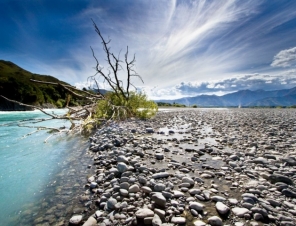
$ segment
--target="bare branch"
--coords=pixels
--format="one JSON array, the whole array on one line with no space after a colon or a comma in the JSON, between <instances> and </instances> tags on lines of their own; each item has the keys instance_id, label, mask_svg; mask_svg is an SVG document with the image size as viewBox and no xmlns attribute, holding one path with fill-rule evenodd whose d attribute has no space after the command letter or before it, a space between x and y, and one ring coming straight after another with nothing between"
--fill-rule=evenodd
<instances>
[{"instance_id":1,"label":"bare branch","mask_svg":"<svg viewBox=\"0 0 296 226\"><path fill-rule=\"evenodd\" d=\"M24 104L20 102L13 100L7 98L1 95L0 95L1 97L10 102L18 104L22 106L28 107L31 108L40 110L40 111L49 116L50 116L55 119L59 117L58 116L51 114L45 111L41 108L40 107L26 104Z\"/></svg>"}]
</instances>

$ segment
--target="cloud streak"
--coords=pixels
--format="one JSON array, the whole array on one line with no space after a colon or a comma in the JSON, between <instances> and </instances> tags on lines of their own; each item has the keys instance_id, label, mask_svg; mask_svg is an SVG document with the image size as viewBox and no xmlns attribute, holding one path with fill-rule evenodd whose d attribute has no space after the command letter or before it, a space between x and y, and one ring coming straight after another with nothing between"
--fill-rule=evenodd
<instances>
[{"instance_id":1,"label":"cloud streak","mask_svg":"<svg viewBox=\"0 0 296 226\"><path fill-rule=\"evenodd\" d=\"M149 95L160 98L162 96L173 97L206 93L224 93L240 89L277 88L281 84L286 87L288 83L295 84L287 77L296 75L292 70L296 61L296 10L296 2L288 0L276 1L260 0L176 0L168 1L162 0L156 1L110 0L76 1L74 5L63 1L64 12L58 5L58 1L52 0L57 6L51 5L46 1L35 4L20 5L12 4L5 8L0 2L0 12L4 19L0 22L1 34L6 35L2 40L0 36L1 58L13 61L26 69L36 73L53 75L72 84L80 84L86 81L89 76L96 72L93 68L95 64L89 46L92 46L99 61L107 68L104 52L92 25L91 18L95 21L106 39L111 38L110 48L116 56L122 49L121 57L124 57L124 51L128 44L130 54L136 53L136 70L143 78L146 84L135 83L141 90L146 90ZM5 32L5 23L10 23L7 29L12 32ZM34 10L37 5L39 10Z\"/></svg>"},{"instance_id":2,"label":"cloud streak","mask_svg":"<svg viewBox=\"0 0 296 226\"><path fill-rule=\"evenodd\" d=\"M272 63L271 66L276 67L287 67L296 66L296 47L292 48L280 51L274 58Z\"/></svg>"}]
</instances>

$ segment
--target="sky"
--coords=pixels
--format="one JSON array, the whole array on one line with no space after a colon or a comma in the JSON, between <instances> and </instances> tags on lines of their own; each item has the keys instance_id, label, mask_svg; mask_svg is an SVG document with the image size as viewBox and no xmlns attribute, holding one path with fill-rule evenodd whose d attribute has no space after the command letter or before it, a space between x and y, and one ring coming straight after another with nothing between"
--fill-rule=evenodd
<instances>
[{"instance_id":1,"label":"sky","mask_svg":"<svg viewBox=\"0 0 296 226\"><path fill-rule=\"evenodd\" d=\"M111 40L109 44L110 50L124 62L124 55L128 45L129 51L129 59L136 55L135 69L145 83L133 76L133 84L152 99L173 99L204 94L222 95L244 89L255 90L261 89L266 90L288 89L296 86L296 0L146 0L0 0L0 59L10 61L33 73L51 75L80 88L93 86L87 78L96 74L95 68L96 63L91 51L90 46L94 49L95 55L107 74L109 67L99 38L94 28L92 20L96 23L106 41ZM101 78L96 76L101 88L108 88ZM125 80L124 64L120 73L120 79Z\"/></svg>"}]
</instances>

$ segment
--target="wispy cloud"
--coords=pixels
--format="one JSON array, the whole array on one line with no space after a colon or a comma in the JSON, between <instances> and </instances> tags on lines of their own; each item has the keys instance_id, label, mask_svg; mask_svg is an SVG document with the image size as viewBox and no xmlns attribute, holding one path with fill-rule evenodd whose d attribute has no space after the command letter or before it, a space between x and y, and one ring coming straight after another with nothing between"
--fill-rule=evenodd
<instances>
[{"instance_id":1,"label":"wispy cloud","mask_svg":"<svg viewBox=\"0 0 296 226\"><path fill-rule=\"evenodd\" d=\"M276 67L285 67L296 66L296 47L292 47L294 48L286 49L281 51L275 56L271 65L271 66Z\"/></svg>"}]
</instances>

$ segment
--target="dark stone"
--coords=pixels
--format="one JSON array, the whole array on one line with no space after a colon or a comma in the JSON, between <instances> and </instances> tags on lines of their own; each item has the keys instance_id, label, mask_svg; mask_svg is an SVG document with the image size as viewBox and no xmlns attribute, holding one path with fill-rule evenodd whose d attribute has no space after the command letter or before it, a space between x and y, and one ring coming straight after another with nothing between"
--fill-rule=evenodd
<instances>
[{"instance_id":1,"label":"dark stone","mask_svg":"<svg viewBox=\"0 0 296 226\"><path fill-rule=\"evenodd\" d=\"M296 192L293 191L289 189L283 189L282 192L282 194L288 197L296 198Z\"/></svg>"},{"instance_id":2,"label":"dark stone","mask_svg":"<svg viewBox=\"0 0 296 226\"><path fill-rule=\"evenodd\" d=\"M293 181L289 178L283 175L277 174L274 174L270 175L268 179L269 179L269 181L273 182L271 183L281 182L291 185L293 184Z\"/></svg>"}]
</instances>

